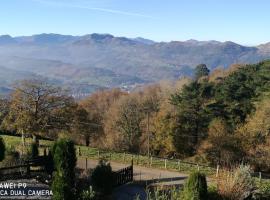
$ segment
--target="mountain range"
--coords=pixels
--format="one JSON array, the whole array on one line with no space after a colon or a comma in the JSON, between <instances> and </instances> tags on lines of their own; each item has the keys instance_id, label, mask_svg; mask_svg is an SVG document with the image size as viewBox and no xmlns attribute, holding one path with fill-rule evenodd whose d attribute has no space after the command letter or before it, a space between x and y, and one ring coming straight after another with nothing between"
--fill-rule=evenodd
<instances>
[{"instance_id":1,"label":"mountain range","mask_svg":"<svg viewBox=\"0 0 270 200\"><path fill-rule=\"evenodd\" d=\"M102 88L121 87L128 90L137 85L147 83L158 81L162 79L169 79L174 80L180 77L192 75L194 67L200 63L204 63L212 70L218 67L226 67L236 63L255 63L262 60L270 58L270 43L252 47L240 45L232 42L206 41L189 40L185 41L157 42L142 38L134 38L118 37L108 34L98 34L97 33L81 36L77 36L54 34L43 34L28 36L12 37L8 35L4 35L0 36L0 92L8 92L13 82L17 80L30 78L36 76L42 76L55 83L70 88L74 95L88 94L98 89Z\"/></svg>"}]
</instances>

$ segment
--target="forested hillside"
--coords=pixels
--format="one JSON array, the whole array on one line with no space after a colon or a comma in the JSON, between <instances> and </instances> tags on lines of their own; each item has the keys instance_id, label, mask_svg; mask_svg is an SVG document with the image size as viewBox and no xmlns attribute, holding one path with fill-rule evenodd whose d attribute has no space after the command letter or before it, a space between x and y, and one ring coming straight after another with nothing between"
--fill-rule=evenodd
<instances>
[{"instance_id":1,"label":"forested hillside","mask_svg":"<svg viewBox=\"0 0 270 200\"><path fill-rule=\"evenodd\" d=\"M192 79L182 79L174 83L170 82L164 82L146 87L129 94L119 92L118 98L110 98L111 102L106 101L110 95L115 96L115 91L109 91L99 92L83 101L81 105L91 113L98 113L102 128L98 135L102 135L100 141L104 141L103 145L110 148L146 153L147 149L148 128L149 128L151 153L163 156L173 156L184 158L191 156L203 162L218 163L225 165L242 162L249 162L257 167L269 168L269 163L264 159L268 154L268 146L269 140L268 135L269 107L270 61L265 61L254 65L233 65L227 70L218 69L210 74L205 65L199 65L196 69L196 77ZM104 105L100 99L108 103Z\"/></svg>"},{"instance_id":2,"label":"forested hillside","mask_svg":"<svg viewBox=\"0 0 270 200\"><path fill-rule=\"evenodd\" d=\"M270 170L270 164L268 160L270 139L269 137L270 103L270 61L264 61L257 64L249 65L234 65L227 69L217 69L210 73L206 65L202 64L196 67L194 79L184 78L174 81L163 81L159 83L139 88L135 91L129 93L116 89L99 91L77 103L65 90L40 80L27 80L17 84L10 98L1 100L0 108L1 113L0 117L2 130L20 134L25 133L54 139L63 135L71 138L77 143L94 146L102 148L146 154L149 148L151 155L194 159L198 161L215 165L218 163L225 166L242 162L249 162L255 169Z\"/></svg>"}]
</instances>

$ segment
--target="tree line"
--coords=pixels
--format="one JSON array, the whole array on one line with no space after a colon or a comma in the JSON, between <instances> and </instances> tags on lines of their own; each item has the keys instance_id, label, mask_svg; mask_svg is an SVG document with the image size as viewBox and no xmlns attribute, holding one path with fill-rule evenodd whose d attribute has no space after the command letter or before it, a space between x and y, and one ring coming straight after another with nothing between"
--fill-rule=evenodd
<instances>
[{"instance_id":1,"label":"tree line","mask_svg":"<svg viewBox=\"0 0 270 200\"><path fill-rule=\"evenodd\" d=\"M256 168L269 170L269 118L270 108L269 99L270 61L266 61L251 65L234 65L227 69L219 68L210 73L206 65L203 64L196 66L194 78L183 78L177 81L166 81L138 88L130 93L115 89L99 91L80 101L76 101L63 89L50 84L42 80L25 80L15 85L13 93L9 97L0 101L0 121L2 130L22 134L38 135L49 138L55 139L64 135L69 137L77 143L121 151L125 151L162 156L194 159L212 164L220 164L226 166L237 163L246 162Z\"/></svg>"}]
</instances>

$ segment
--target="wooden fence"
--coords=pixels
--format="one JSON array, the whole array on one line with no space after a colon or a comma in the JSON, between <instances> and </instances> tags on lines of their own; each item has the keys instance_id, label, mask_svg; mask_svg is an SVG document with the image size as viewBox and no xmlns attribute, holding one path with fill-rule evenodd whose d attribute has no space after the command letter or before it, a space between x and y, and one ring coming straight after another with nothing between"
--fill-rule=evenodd
<instances>
[{"instance_id":1,"label":"wooden fence","mask_svg":"<svg viewBox=\"0 0 270 200\"><path fill-rule=\"evenodd\" d=\"M114 182L114 186L119 186L133 181L133 165L130 166L125 168L124 168L113 173Z\"/></svg>"},{"instance_id":2,"label":"wooden fence","mask_svg":"<svg viewBox=\"0 0 270 200\"><path fill-rule=\"evenodd\" d=\"M220 173L225 172L229 172L231 169L222 167L218 164L216 167L203 164L199 163L189 162L179 159L171 158L165 158L152 156L148 157L147 155L134 154L125 152L121 152L105 150L101 150L96 148L84 147L79 146L77 149L77 156L86 158L98 160L99 159L105 159L109 161L113 161L123 163L129 163L133 161L135 165L147 167L164 169L176 171L184 173L189 173L193 171L197 170L209 176L218 177ZM261 179L270 179L270 173L255 172L251 174L254 177Z\"/></svg>"},{"instance_id":3,"label":"wooden fence","mask_svg":"<svg viewBox=\"0 0 270 200\"><path fill-rule=\"evenodd\" d=\"M115 152L105 150L101 150L93 148L89 148L91 151L88 150L88 148L85 148L78 147L77 150L77 154L80 158L81 157L99 160L97 159L105 159L109 161L113 161L123 163L129 163L133 160L135 165L154 168L158 168L177 171L185 173L196 170L199 170L204 173L208 175L215 175L217 170L217 168L210 166L204 165L199 163L195 163L189 162L179 159L169 158L165 158L152 156L148 157L147 155L134 154L125 152L119 152L113 151Z\"/></svg>"},{"instance_id":4,"label":"wooden fence","mask_svg":"<svg viewBox=\"0 0 270 200\"><path fill-rule=\"evenodd\" d=\"M47 163L48 165L48 157L46 156L39 156L37 158L25 161L19 160L21 161L16 162L15 161L13 166L9 165L4 167L1 167L0 170L1 179L4 179L10 177L19 177L30 176L32 172L45 172L45 167ZM34 167L34 169L31 168Z\"/></svg>"}]
</instances>

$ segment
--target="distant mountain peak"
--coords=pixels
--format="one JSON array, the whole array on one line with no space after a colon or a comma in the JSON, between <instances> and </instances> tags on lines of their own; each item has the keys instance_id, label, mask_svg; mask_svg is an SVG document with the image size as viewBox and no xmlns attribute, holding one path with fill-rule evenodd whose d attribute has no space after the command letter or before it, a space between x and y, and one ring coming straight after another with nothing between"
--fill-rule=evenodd
<instances>
[{"instance_id":1,"label":"distant mountain peak","mask_svg":"<svg viewBox=\"0 0 270 200\"><path fill-rule=\"evenodd\" d=\"M196 43L200 42L200 41L193 39L188 39L190 40L186 40L186 42L191 43Z\"/></svg>"},{"instance_id":2,"label":"distant mountain peak","mask_svg":"<svg viewBox=\"0 0 270 200\"><path fill-rule=\"evenodd\" d=\"M91 39L95 40L99 40L110 39L114 38L114 36L110 34L102 34L94 33L87 36L91 37Z\"/></svg>"},{"instance_id":3,"label":"distant mountain peak","mask_svg":"<svg viewBox=\"0 0 270 200\"><path fill-rule=\"evenodd\" d=\"M9 35L1 35L0 38L0 44L9 44L17 42L13 39L15 38L13 38Z\"/></svg>"},{"instance_id":4,"label":"distant mountain peak","mask_svg":"<svg viewBox=\"0 0 270 200\"><path fill-rule=\"evenodd\" d=\"M225 41L224 44L229 45L236 45L243 46L241 45L231 41Z\"/></svg>"},{"instance_id":5,"label":"distant mountain peak","mask_svg":"<svg viewBox=\"0 0 270 200\"><path fill-rule=\"evenodd\" d=\"M23 43L45 44L56 44L68 42L73 40L77 37L76 36L66 35L57 34L53 33L41 33L43 34L38 34L30 36L21 36L13 38L18 42Z\"/></svg>"},{"instance_id":6,"label":"distant mountain peak","mask_svg":"<svg viewBox=\"0 0 270 200\"><path fill-rule=\"evenodd\" d=\"M184 41L189 44L200 45L210 44L214 45L218 45L222 43L223 42L221 42L214 40L201 41L193 39L189 39L189 40Z\"/></svg>"},{"instance_id":7,"label":"distant mountain peak","mask_svg":"<svg viewBox=\"0 0 270 200\"><path fill-rule=\"evenodd\" d=\"M94 43L101 43L106 44L111 43L115 43L115 45L119 44L130 45L134 45L139 42L137 42L132 39L130 39L126 37L116 37L110 34L102 34L92 33L94 34L90 34L82 36L77 40L73 43L79 45L88 45Z\"/></svg>"},{"instance_id":8,"label":"distant mountain peak","mask_svg":"<svg viewBox=\"0 0 270 200\"><path fill-rule=\"evenodd\" d=\"M266 53L270 53L270 42L264 44L262 44L258 46L257 46L260 51Z\"/></svg>"},{"instance_id":9,"label":"distant mountain peak","mask_svg":"<svg viewBox=\"0 0 270 200\"><path fill-rule=\"evenodd\" d=\"M155 44L156 42L152 40L143 38L141 37L138 37L131 39L137 42L149 45Z\"/></svg>"},{"instance_id":10,"label":"distant mountain peak","mask_svg":"<svg viewBox=\"0 0 270 200\"><path fill-rule=\"evenodd\" d=\"M9 35L2 35L1 34L0 39L11 39L13 38Z\"/></svg>"}]
</instances>

